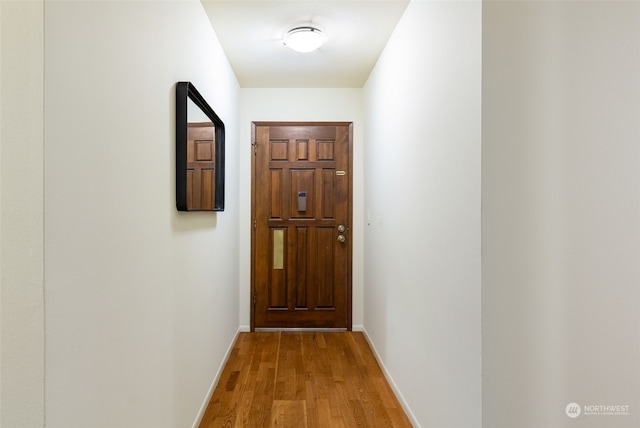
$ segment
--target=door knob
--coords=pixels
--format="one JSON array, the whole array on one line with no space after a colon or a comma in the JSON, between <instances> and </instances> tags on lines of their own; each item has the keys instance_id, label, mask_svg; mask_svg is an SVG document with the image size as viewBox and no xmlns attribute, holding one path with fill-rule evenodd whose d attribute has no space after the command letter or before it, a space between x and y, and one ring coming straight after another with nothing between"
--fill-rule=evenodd
<instances>
[{"instance_id":1,"label":"door knob","mask_svg":"<svg viewBox=\"0 0 640 428\"><path fill-rule=\"evenodd\" d=\"M337 231L341 233L345 232L346 228L345 226L341 224L341 225L338 226Z\"/></svg>"},{"instance_id":2,"label":"door knob","mask_svg":"<svg viewBox=\"0 0 640 428\"><path fill-rule=\"evenodd\" d=\"M340 243L344 243L346 240L345 236L343 235L339 235L337 238L337 239Z\"/></svg>"}]
</instances>

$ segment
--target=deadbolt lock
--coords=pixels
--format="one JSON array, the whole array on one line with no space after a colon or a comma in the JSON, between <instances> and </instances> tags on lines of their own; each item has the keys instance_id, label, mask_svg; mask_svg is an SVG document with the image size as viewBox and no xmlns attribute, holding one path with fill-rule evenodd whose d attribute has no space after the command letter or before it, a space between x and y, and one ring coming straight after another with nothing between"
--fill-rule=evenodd
<instances>
[{"instance_id":1,"label":"deadbolt lock","mask_svg":"<svg viewBox=\"0 0 640 428\"><path fill-rule=\"evenodd\" d=\"M346 228L345 226L341 224L341 225L338 226L337 231L341 233L345 232Z\"/></svg>"}]
</instances>

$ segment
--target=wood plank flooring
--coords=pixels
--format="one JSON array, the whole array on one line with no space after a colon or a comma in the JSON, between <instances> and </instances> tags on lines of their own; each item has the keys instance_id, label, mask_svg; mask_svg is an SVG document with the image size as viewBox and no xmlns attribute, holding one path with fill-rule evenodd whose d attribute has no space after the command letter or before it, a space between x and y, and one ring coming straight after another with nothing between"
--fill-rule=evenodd
<instances>
[{"instance_id":1,"label":"wood plank flooring","mask_svg":"<svg viewBox=\"0 0 640 428\"><path fill-rule=\"evenodd\" d=\"M363 334L358 332L259 332L255 333L240 333L202 420L199 428L264 427L326 428L355 427L412 427L385 378Z\"/></svg>"}]
</instances>

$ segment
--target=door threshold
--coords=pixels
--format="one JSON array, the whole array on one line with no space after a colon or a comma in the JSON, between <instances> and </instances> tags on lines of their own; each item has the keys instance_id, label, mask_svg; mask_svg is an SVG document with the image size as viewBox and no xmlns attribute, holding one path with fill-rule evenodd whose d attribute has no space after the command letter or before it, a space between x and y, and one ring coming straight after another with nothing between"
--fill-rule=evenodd
<instances>
[{"instance_id":1,"label":"door threshold","mask_svg":"<svg viewBox=\"0 0 640 428\"><path fill-rule=\"evenodd\" d=\"M281 331L286 332L343 332L348 331L347 328L255 328L254 331L257 332L277 332Z\"/></svg>"}]
</instances>

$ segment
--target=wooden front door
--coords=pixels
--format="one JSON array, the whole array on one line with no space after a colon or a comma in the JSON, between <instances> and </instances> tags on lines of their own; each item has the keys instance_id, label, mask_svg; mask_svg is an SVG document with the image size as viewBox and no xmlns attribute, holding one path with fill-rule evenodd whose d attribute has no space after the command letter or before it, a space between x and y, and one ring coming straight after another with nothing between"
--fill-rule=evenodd
<instances>
[{"instance_id":1,"label":"wooden front door","mask_svg":"<svg viewBox=\"0 0 640 428\"><path fill-rule=\"evenodd\" d=\"M326 328L351 329L351 265L352 123L294 123L254 122L252 132L254 148L252 183L252 297L251 328Z\"/></svg>"}]
</instances>

